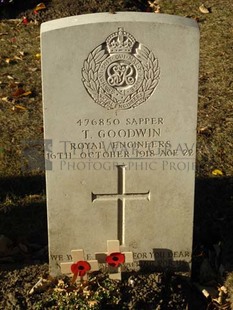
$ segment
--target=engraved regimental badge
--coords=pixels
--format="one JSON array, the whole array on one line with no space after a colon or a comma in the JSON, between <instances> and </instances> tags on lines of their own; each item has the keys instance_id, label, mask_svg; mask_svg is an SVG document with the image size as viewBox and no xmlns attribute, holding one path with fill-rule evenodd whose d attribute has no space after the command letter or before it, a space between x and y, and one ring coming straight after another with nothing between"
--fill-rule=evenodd
<instances>
[{"instance_id":1,"label":"engraved regimental badge","mask_svg":"<svg viewBox=\"0 0 233 310\"><path fill-rule=\"evenodd\" d=\"M82 70L82 81L87 91L96 103L107 109L124 110L134 108L145 102L153 93L159 81L160 69L159 70L158 60L148 48L135 40L133 36L122 28L118 28L118 32L113 33L107 37L106 41L95 48L88 56L84 63Z\"/></svg>"}]
</instances>

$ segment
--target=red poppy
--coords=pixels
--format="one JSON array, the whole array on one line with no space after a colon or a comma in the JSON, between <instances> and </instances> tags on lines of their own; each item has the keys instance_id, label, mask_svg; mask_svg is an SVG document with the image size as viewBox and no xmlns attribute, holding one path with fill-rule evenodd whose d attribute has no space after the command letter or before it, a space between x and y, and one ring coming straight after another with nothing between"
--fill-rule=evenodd
<instances>
[{"instance_id":1,"label":"red poppy","mask_svg":"<svg viewBox=\"0 0 233 310\"><path fill-rule=\"evenodd\" d=\"M29 23L27 18L24 16L22 20L23 25L24 24L28 24Z\"/></svg>"},{"instance_id":2,"label":"red poppy","mask_svg":"<svg viewBox=\"0 0 233 310\"><path fill-rule=\"evenodd\" d=\"M106 261L110 266L114 267L118 267L125 262L125 255L119 252L114 252L116 253L112 253L106 257Z\"/></svg>"},{"instance_id":3,"label":"red poppy","mask_svg":"<svg viewBox=\"0 0 233 310\"><path fill-rule=\"evenodd\" d=\"M73 274L81 277L85 276L85 275L91 268L90 264L86 261L78 261L77 263L73 263L71 266L71 270Z\"/></svg>"}]
</instances>

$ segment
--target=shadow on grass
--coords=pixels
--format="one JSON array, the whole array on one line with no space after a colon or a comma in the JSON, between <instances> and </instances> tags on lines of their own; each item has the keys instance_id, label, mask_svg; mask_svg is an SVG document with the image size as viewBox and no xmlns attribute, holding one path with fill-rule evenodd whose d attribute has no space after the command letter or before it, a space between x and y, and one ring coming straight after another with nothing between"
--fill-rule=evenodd
<instances>
[{"instance_id":1,"label":"shadow on grass","mask_svg":"<svg viewBox=\"0 0 233 310\"><path fill-rule=\"evenodd\" d=\"M34 176L10 177L0 177L0 198L1 200L5 197L10 193L14 196L23 196L27 195L40 194L44 192L45 192L45 179L44 175L36 175Z\"/></svg>"},{"instance_id":2,"label":"shadow on grass","mask_svg":"<svg viewBox=\"0 0 233 310\"><path fill-rule=\"evenodd\" d=\"M45 180L43 175L36 175L38 176L22 177L12 177L0 178L0 235L3 235L19 243L21 239L31 243L47 244L47 218L45 196Z\"/></svg>"},{"instance_id":3,"label":"shadow on grass","mask_svg":"<svg viewBox=\"0 0 233 310\"><path fill-rule=\"evenodd\" d=\"M221 244L222 254L221 256L222 264L228 268L232 268L231 262L233 262L233 217L232 192L233 178L215 177L211 178L196 178L195 201L194 232L194 254L197 248L201 247L208 250L215 244ZM38 175L29 177L0 178L0 200L6 204L7 199L10 200L9 204L10 207L6 210L1 209L0 216L0 233L10 238L16 239L19 238L25 238L31 242L36 242L40 239L43 243L47 243L47 220L45 196L45 179L43 175ZM11 201L15 202L13 206L10 205Z\"/></svg>"},{"instance_id":4,"label":"shadow on grass","mask_svg":"<svg viewBox=\"0 0 233 310\"><path fill-rule=\"evenodd\" d=\"M201 249L202 253L207 254L214 251L214 245L218 245L218 247L221 251L217 264L223 264L227 271L233 270L233 214L233 177L214 177L212 178L200 178L196 179L195 200L194 225L193 246L193 255L195 261L195 254Z\"/></svg>"}]
</instances>

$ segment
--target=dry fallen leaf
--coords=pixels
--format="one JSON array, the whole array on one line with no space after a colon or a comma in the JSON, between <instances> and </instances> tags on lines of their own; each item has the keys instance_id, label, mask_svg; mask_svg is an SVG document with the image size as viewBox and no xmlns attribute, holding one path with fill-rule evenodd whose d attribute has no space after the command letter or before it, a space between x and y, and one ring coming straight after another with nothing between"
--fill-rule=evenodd
<instances>
[{"instance_id":1,"label":"dry fallen leaf","mask_svg":"<svg viewBox=\"0 0 233 310\"><path fill-rule=\"evenodd\" d=\"M39 3L34 9L34 11L37 11L35 12L46 9L46 7L44 3Z\"/></svg>"},{"instance_id":2,"label":"dry fallen leaf","mask_svg":"<svg viewBox=\"0 0 233 310\"><path fill-rule=\"evenodd\" d=\"M98 301L94 300L89 300L91 301L88 301L89 306L92 307L98 304Z\"/></svg>"},{"instance_id":3,"label":"dry fallen leaf","mask_svg":"<svg viewBox=\"0 0 233 310\"><path fill-rule=\"evenodd\" d=\"M148 3L150 7L153 11L155 13L160 13L160 8L161 8L157 2L158 1L155 1L151 2L153 1L148 1Z\"/></svg>"},{"instance_id":4,"label":"dry fallen leaf","mask_svg":"<svg viewBox=\"0 0 233 310\"><path fill-rule=\"evenodd\" d=\"M199 11L204 14L206 14L210 13L210 9L206 8L204 4L203 4L199 7Z\"/></svg>"},{"instance_id":5,"label":"dry fallen leaf","mask_svg":"<svg viewBox=\"0 0 233 310\"><path fill-rule=\"evenodd\" d=\"M25 90L23 88L19 88L12 94L14 98L15 97L18 97L25 93Z\"/></svg>"},{"instance_id":6,"label":"dry fallen leaf","mask_svg":"<svg viewBox=\"0 0 233 310\"><path fill-rule=\"evenodd\" d=\"M41 195L35 194L31 195L29 195L29 197L31 201L36 200L34 201L39 200L42 198Z\"/></svg>"},{"instance_id":7,"label":"dry fallen leaf","mask_svg":"<svg viewBox=\"0 0 233 310\"><path fill-rule=\"evenodd\" d=\"M32 94L32 92L30 91L28 91L23 93L19 96L21 97L24 96L28 96Z\"/></svg>"},{"instance_id":8,"label":"dry fallen leaf","mask_svg":"<svg viewBox=\"0 0 233 310\"><path fill-rule=\"evenodd\" d=\"M20 57L16 55L14 57L15 60L19 60L22 61L23 60L22 57Z\"/></svg>"},{"instance_id":9,"label":"dry fallen leaf","mask_svg":"<svg viewBox=\"0 0 233 310\"><path fill-rule=\"evenodd\" d=\"M214 169L212 172L212 175L219 176L217 175L221 175L222 177L223 173L222 171L218 169Z\"/></svg>"},{"instance_id":10,"label":"dry fallen leaf","mask_svg":"<svg viewBox=\"0 0 233 310\"><path fill-rule=\"evenodd\" d=\"M16 97L18 98L28 96L32 94L32 92L30 91L26 91L21 87L19 87L12 95L14 96L12 97Z\"/></svg>"},{"instance_id":11,"label":"dry fallen leaf","mask_svg":"<svg viewBox=\"0 0 233 310\"><path fill-rule=\"evenodd\" d=\"M149 6L153 9L156 5L157 7L157 3L156 0L154 1L148 1Z\"/></svg>"},{"instance_id":12,"label":"dry fallen leaf","mask_svg":"<svg viewBox=\"0 0 233 310\"><path fill-rule=\"evenodd\" d=\"M160 11L161 7L158 5L156 11L155 9L154 13L160 13Z\"/></svg>"},{"instance_id":13,"label":"dry fallen leaf","mask_svg":"<svg viewBox=\"0 0 233 310\"><path fill-rule=\"evenodd\" d=\"M204 126L206 127L202 127L197 130L198 134L206 135L207 136L211 135L211 127L209 126Z\"/></svg>"},{"instance_id":14,"label":"dry fallen leaf","mask_svg":"<svg viewBox=\"0 0 233 310\"><path fill-rule=\"evenodd\" d=\"M38 68L29 68L28 67L29 71L34 72L38 70Z\"/></svg>"},{"instance_id":15,"label":"dry fallen leaf","mask_svg":"<svg viewBox=\"0 0 233 310\"><path fill-rule=\"evenodd\" d=\"M25 111L28 109L20 105L16 105L12 107L12 111Z\"/></svg>"},{"instance_id":16,"label":"dry fallen leaf","mask_svg":"<svg viewBox=\"0 0 233 310\"><path fill-rule=\"evenodd\" d=\"M200 127L199 131L202 132L206 131L208 128L208 126L206 126L201 128Z\"/></svg>"},{"instance_id":17,"label":"dry fallen leaf","mask_svg":"<svg viewBox=\"0 0 233 310\"><path fill-rule=\"evenodd\" d=\"M221 309L230 309L229 307L228 298L227 294L228 292L225 286L222 286L218 288L218 290L219 294L217 298L213 298L213 302L214 302L218 303L216 304L222 306ZM226 308L224 306L225 304Z\"/></svg>"},{"instance_id":18,"label":"dry fallen leaf","mask_svg":"<svg viewBox=\"0 0 233 310\"><path fill-rule=\"evenodd\" d=\"M8 97L4 97L0 99L3 101L6 102L10 102Z\"/></svg>"},{"instance_id":19,"label":"dry fallen leaf","mask_svg":"<svg viewBox=\"0 0 233 310\"><path fill-rule=\"evenodd\" d=\"M9 64L11 61L11 59L10 58L6 58L5 61L5 62Z\"/></svg>"},{"instance_id":20,"label":"dry fallen leaf","mask_svg":"<svg viewBox=\"0 0 233 310\"><path fill-rule=\"evenodd\" d=\"M42 292L48 290L49 287L53 285L53 283L49 280L42 278L40 278L37 282L32 288L29 292L28 294L31 295L37 292Z\"/></svg>"}]
</instances>

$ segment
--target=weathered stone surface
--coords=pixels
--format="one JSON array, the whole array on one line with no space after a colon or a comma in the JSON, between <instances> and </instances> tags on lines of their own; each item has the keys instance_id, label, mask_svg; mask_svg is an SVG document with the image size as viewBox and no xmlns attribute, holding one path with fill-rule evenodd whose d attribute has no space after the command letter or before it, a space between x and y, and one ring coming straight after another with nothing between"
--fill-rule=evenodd
<instances>
[{"instance_id":1,"label":"weathered stone surface","mask_svg":"<svg viewBox=\"0 0 233 310\"><path fill-rule=\"evenodd\" d=\"M47 187L50 264L52 273L57 273L60 268L59 264L69 259L71 250L75 248L83 249L87 255L87 259L94 259L94 253L102 251L105 247L107 240L119 240L123 251L132 251L134 255L134 269L138 265L146 267L155 266L181 268L189 268L192 245L196 128L199 40L199 31L195 21L185 18L165 15L145 13L126 13L108 14L102 13L67 18L44 23L41 28L42 48L42 70L45 134L45 147Z\"/></svg>"}]
</instances>

